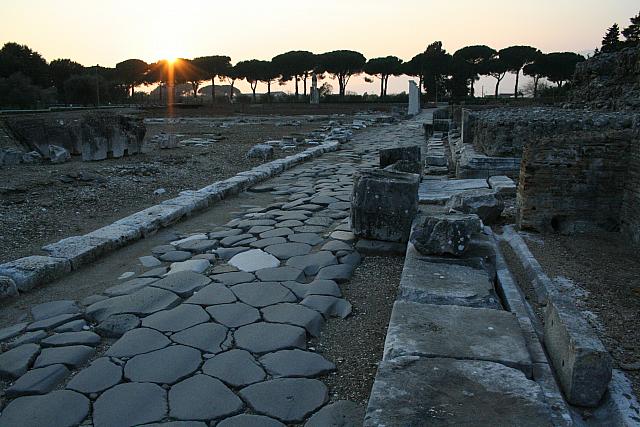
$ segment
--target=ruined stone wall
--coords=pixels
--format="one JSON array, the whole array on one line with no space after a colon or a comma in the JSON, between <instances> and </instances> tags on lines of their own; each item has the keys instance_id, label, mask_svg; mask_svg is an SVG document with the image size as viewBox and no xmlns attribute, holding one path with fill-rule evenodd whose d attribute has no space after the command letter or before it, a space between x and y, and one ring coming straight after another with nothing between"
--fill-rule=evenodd
<instances>
[{"instance_id":1,"label":"ruined stone wall","mask_svg":"<svg viewBox=\"0 0 640 427\"><path fill-rule=\"evenodd\" d=\"M611 129L598 132L574 132L528 142L524 148L517 197L518 208L517 219L518 226L522 229L531 229L543 232L548 231L570 232L585 231L594 226L602 227L609 230L616 230L620 227L625 190L630 186L638 190L638 184L627 184L627 178L630 164L629 155L632 141L637 140L637 129ZM629 209L633 209L634 203L629 203ZM635 209L639 208L636 202Z\"/></svg>"},{"instance_id":2,"label":"ruined stone wall","mask_svg":"<svg viewBox=\"0 0 640 427\"><path fill-rule=\"evenodd\" d=\"M628 171L625 181L625 192L623 202L623 208L621 216L622 232L627 234L636 243L640 243L640 138L636 138L631 142L628 155L629 161Z\"/></svg>"}]
</instances>

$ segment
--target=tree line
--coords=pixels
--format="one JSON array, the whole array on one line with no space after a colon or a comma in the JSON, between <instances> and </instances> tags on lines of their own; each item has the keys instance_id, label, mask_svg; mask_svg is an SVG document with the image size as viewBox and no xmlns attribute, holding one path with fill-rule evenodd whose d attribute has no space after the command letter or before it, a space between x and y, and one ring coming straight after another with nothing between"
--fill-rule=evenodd
<instances>
[{"instance_id":1,"label":"tree line","mask_svg":"<svg viewBox=\"0 0 640 427\"><path fill-rule=\"evenodd\" d=\"M620 30L620 26L615 22L610 28L608 28L602 40L601 46L595 50L595 54L616 52L628 47L640 46L640 12L635 16L630 19L630 24L622 30ZM620 38L624 36L624 41Z\"/></svg>"},{"instance_id":2,"label":"tree line","mask_svg":"<svg viewBox=\"0 0 640 427\"><path fill-rule=\"evenodd\" d=\"M311 77L314 73L321 80L329 76L338 82L340 97L344 97L350 80L353 76L366 73L365 81L373 82L376 77L380 83L380 98L386 97L389 76L406 75L416 77L429 100L450 98L458 100L474 96L474 82L484 75L496 78L495 97L499 95L500 84L508 72L516 75L514 97L520 96L519 80L521 74L532 77L534 82L534 96L538 95L538 81L544 78L560 87L572 78L576 64L586 58L571 52L543 53L532 46L513 46L498 50L485 45L466 46L450 55L443 47L442 42L436 41L407 62L395 56L378 57L367 60L362 53L350 50L339 50L318 54L306 51L291 51L277 55L269 61L253 59L232 64L230 56L216 55L171 61L165 60L149 63L139 59L127 59L110 68L97 66L86 67L70 59L56 59L49 63L38 53L26 46L7 42L0 51L0 98L7 105L22 107L33 105L35 97L50 102L82 104L120 102L135 96L135 88L144 85L160 84L160 88L182 83L190 83L195 98L203 82L211 81L214 103L216 98L216 81L227 81L231 87L230 99L236 80L246 80L249 84L255 101L258 82L267 85L267 98L271 98L271 84L294 83L296 98L308 95Z\"/></svg>"}]
</instances>

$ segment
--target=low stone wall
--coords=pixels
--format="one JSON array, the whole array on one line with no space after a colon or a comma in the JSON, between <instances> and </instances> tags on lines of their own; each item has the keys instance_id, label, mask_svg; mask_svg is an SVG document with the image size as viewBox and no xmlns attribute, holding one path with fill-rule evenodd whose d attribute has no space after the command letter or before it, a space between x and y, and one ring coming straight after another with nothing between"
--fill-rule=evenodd
<instances>
[{"instance_id":1,"label":"low stone wall","mask_svg":"<svg viewBox=\"0 0 640 427\"><path fill-rule=\"evenodd\" d=\"M640 138L636 138L630 145L628 155L629 163L627 175L625 182L623 204L621 216L622 230L625 233L636 243L640 243Z\"/></svg>"}]
</instances>

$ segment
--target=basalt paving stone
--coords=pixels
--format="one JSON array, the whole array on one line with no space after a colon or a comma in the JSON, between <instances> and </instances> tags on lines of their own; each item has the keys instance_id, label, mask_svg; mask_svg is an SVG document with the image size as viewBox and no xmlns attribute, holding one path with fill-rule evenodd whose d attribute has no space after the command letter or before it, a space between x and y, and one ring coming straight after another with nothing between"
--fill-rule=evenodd
<instances>
[{"instance_id":1,"label":"basalt paving stone","mask_svg":"<svg viewBox=\"0 0 640 427\"><path fill-rule=\"evenodd\" d=\"M302 225L304 226L295 227L293 230L297 233L321 233L325 231L327 227L312 225Z\"/></svg>"},{"instance_id":2,"label":"basalt paving stone","mask_svg":"<svg viewBox=\"0 0 640 427\"><path fill-rule=\"evenodd\" d=\"M324 427L329 426L352 427L361 427L364 416L364 409L356 403L348 401L338 401L325 406L317 412L305 423L304 427Z\"/></svg>"},{"instance_id":3,"label":"basalt paving stone","mask_svg":"<svg viewBox=\"0 0 640 427\"><path fill-rule=\"evenodd\" d=\"M219 282L227 286L231 286L236 284L254 281L255 279L255 275L249 272L238 271L240 272L235 272L219 274L210 276L214 281Z\"/></svg>"},{"instance_id":4,"label":"basalt paving stone","mask_svg":"<svg viewBox=\"0 0 640 427\"><path fill-rule=\"evenodd\" d=\"M261 233L259 234L260 238L265 238L278 237L287 236L292 234L295 232L289 228L283 227L285 228L279 228Z\"/></svg>"},{"instance_id":5,"label":"basalt paving stone","mask_svg":"<svg viewBox=\"0 0 640 427\"><path fill-rule=\"evenodd\" d=\"M311 295L304 298L300 303L303 305L318 311L326 317L339 317L344 318L348 317L352 310L352 307L350 303L344 299L331 296L317 295Z\"/></svg>"},{"instance_id":6,"label":"basalt paving stone","mask_svg":"<svg viewBox=\"0 0 640 427\"><path fill-rule=\"evenodd\" d=\"M185 261L171 264L169 272L168 271L167 276L173 275L182 272L192 272L196 273L201 274L208 270L211 266L211 261L207 259L193 259Z\"/></svg>"},{"instance_id":7,"label":"basalt paving stone","mask_svg":"<svg viewBox=\"0 0 640 427\"><path fill-rule=\"evenodd\" d=\"M34 320L35 321L46 319L63 314L78 313L80 309L75 301L71 300L61 300L57 301L54 301L43 303L36 305L31 308L31 313Z\"/></svg>"},{"instance_id":8,"label":"basalt paving stone","mask_svg":"<svg viewBox=\"0 0 640 427\"><path fill-rule=\"evenodd\" d=\"M308 219L308 215L301 212L294 211L292 212L287 212L277 217L276 216L276 221L280 222L293 220L294 221L304 221Z\"/></svg>"},{"instance_id":9,"label":"basalt paving stone","mask_svg":"<svg viewBox=\"0 0 640 427\"><path fill-rule=\"evenodd\" d=\"M231 246L235 247L245 247L258 240L254 237L250 237L252 238L248 238L235 243Z\"/></svg>"},{"instance_id":10,"label":"basalt paving stone","mask_svg":"<svg viewBox=\"0 0 640 427\"><path fill-rule=\"evenodd\" d=\"M295 349L293 350L284 350L268 354L260 358L260 362L265 368L269 374L275 378L282 377L304 377L311 378L336 370L335 365L320 355L315 353Z\"/></svg>"},{"instance_id":11,"label":"basalt paving stone","mask_svg":"<svg viewBox=\"0 0 640 427\"><path fill-rule=\"evenodd\" d=\"M253 238L253 234L238 234L240 235L236 235L223 238L220 242L221 245L226 247L230 247L234 245L235 243L240 242L247 239Z\"/></svg>"},{"instance_id":12,"label":"basalt paving stone","mask_svg":"<svg viewBox=\"0 0 640 427\"><path fill-rule=\"evenodd\" d=\"M315 197L313 197L310 201L310 203L314 204L323 205L330 205L330 204L338 202L338 199L335 198L330 196L323 195L319 195Z\"/></svg>"},{"instance_id":13,"label":"basalt paving stone","mask_svg":"<svg viewBox=\"0 0 640 427\"><path fill-rule=\"evenodd\" d=\"M242 231L238 229L230 229L228 230L214 231L209 233L209 239L222 239L231 236L242 234Z\"/></svg>"},{"instance_id":14,"label":"basalt paving stone","mask_svg":"<svg viewBox=\"0 0 640 427\"><path fill-rule=\"evenodd\" d=\"M93 422L95 427L101 427L132 426L160 421L167 416L167 391L155 384L131 382L118 385L104 392L95 402L93 406Z\"/></svg>"},{"instance_id":15,"label":"basalt paving stone","mask_svg":"<svg viewBox=\"0 0 640 427\"><path fill-rule=\"evenodd\" d=\"M257 270L276 267L280 265L280 261L272 255L260 249L253 249L237 255L230 259L228 263L246 272L254 272Z\"/></svg>"},{"instance_id":16,"label":"basalt paving stone","mask_svg":"<svg viewBox=\"0 0 640 427\"><path fill-rule=\"evenodd\" d=\"M178 332L196 325L210 321L210 317L204 309L196 305L187 304L183 304L171 310L166 310L155 313L143 319L142 320L142 326L164 332Z\"/></svg>"},{"instance_id":17,"label":"basalt paving stone","mask_svg":"<svg viewBox=\"0 0 640 427\"><path fill-rule=\"evenodd\" d=\"M110 316L116 314L126 314L124 313L144 315L151 314L161 310L165 310L176 306L180 302L180 298L174 293L166 290L154 287L147 287L129 295L115 297L93 304L86 309L86 313L89 318L99 322L104 320Z\"/></svg>"},{"instance_id":18,"label":"basalt paving stone","mask_svg":"<svg viewBox=\"0 0 640 427\"><path fill-rule=\"evenodd\" d=\"M324 295L328 296L341 297L342 295L340 288L337 283L331 280L325 280L317 279L312 282L308 284L304 296L319 295Z\"/></svg>"},{"instance_id":19,"label":"basalt paving stone","mask_svg":"<svg viewBox=\"0 0 640 427\"><path fill-rule=\"evenodd\" d=\"M106 355L116 357L129 357L161 349L168 346L171 342L165 335L155 330L146 328L137 328L126 333L107 350Z\"/></svg>"},{"instance_id":20,"label":"basalt paving stone","mask_svg":"<svg viewBox=\"0 0 640 427\"><path fill-rule=\"evenodd\" d=\"M38 343L49 335L45 330L37 330L39 331L27 332L17 337L10 341L7 345L8 348L14 348L20 346L24 344L33 343Z\"/></svg>"},{"instance_id":21,"label":"basalt paving stone","mask_svg":"<svg viewBox=\"0 0 640 427\"><path fill-rule=\"evenodd\" d=\"M90 400L81 394L67 390L59 390L40 396L27 396L18 398L9 403L0 416L0 427L35 427L52 426L69 427L79 425L89 414Z\"/></svg>"},{"instance_id":22,"label":"basalt paving stone","mask_svg":"<svg viewBox=\"0 0 640 427\"><path fill-rule=\"evenodd\" d=\"M127 332L139 326L140 324L140 319L136 316L132 314L116 314L109 317L97 325L94 331L100 335L109 338L118 338Z\"/></svg>"},{"instance_id":23,"label":"basalt paving stone","mask_svg":"<svg viewBox=\"0 0 640 427\"><path fill-rule=\"evenodd\" d=\"M283 323L302 327L306 329L308 333L315 337L319 336L324 323L324 319L321 314L314 310L298 304L282 303L262 308L261 310L264 320L273 323Z\"/></svg>"},{"instance_id":24,"label":"basalt paving stone","mask_svg":"<svg viewBox=\"0 0 640 427\"><path fill-rule=\"evenodd\" d=\"M228 418L220 422L216 427L287 427L283 423L268 417L260 415L245 414L241 414L233 417Z\"/></svg>"},{"instance_id":25,"label":"basalt paving stone","mask_svg":"<svg viewBox=\"0 0 640 427\"><path fill-rule=\"evenodd\" d=\"M139 275L138 278L158 278L162 277L167 273L168 269L167 267L159 267L148 271Z\"/></svg>"},{"instance_id":26,"label":"basalt paving stone","mask_svg":"<svg viewBox=\"0 0 640 427\"><path fill-rule=\"evenodd\" d=\"M218 248L215 252L218 257L223 260L227 261L239 254L247 251L252 248L248 247L223 248Z\"/></svg>"},{"instance_id":27,"label":"basalt paving stone","mask_svg":"<svg viewBox=\"0 0 640 427\"><path fill-rule=\"evenodd\" d=\"M34 363L33 367L36 368L43 367L55 364L63 364L69 367L78 368L86 363L95 353L95 349L87 346L79 345L74 346L47 348L41 350L40 354Z\"/></svg>"},{"instance_id":28,"label":"basalt paving stone","mask_svg":"<svg viewBox=\"0 0 640 427\"><path fill-rule=\"evenodd\" d=\"M272 219L244 219L246 220L242 220L235 226L238 228L246 229L250 228L254 226L271 226L275 225L276 221Z\"/></svg>"},{"instance_id":29,"label":"basalt paving stone","mask_svg":"<svg viewBox=\"0 0 640 427\"><path fill-rule=\"evenodd\" d=\"M306 255L311 251L311 246L303 243L283 243L269 246L265 248L265 252L269 253L282 260L286 260L295 256Z\"/></svg>"},{"instance_id":30,"label":"basalt paving stone","mask_svg":"<svg viewBox=\"0 0 640 427\"><path fill-rule=\"evenodd\" d=\"M185 251L197 254L201 254L211 250L217 248L219 243L218 240L193 240L181 244L176 247L180 250Z\"/></svg>"},{"instance_id":31,"label":"basalt paving stone","mask_svg":"<svg viewBox=\"0 0 640 427\"><path fill-rule=\"evenodd\" d=\"M332 280L341 283L347 282L351 277L353 273L354 266L347 264L341 264L337 265L333 265L321 268L317 274L316 279Z\"/></svg>"},{"instance_id":32,"label":"basalt paving stone","mask_svg":"<svg viewBox=\"0 0 640 427\"><path fill-rule=\"evenodd\" d=\"M282 378L251 385L241 390L240 395L256 412L275 418L287 423L302 422L305 418L323 405L328 399L327 387L320 381L311 379L291 378Z\"/></svg>"},{"instance_id":33,"label":"basalt paving stone","mask_svg":"<svg viewBox=\"0 0 640 427\"><path fill-rule=\"evenodd\" d=\"M23 322L18 324L17 324L4 328L0 330L0 342L3 342L17 336L21 333L26 329L27 323Z\"/></svg>"},{"instance_id":34,"label":"basalt paving stone","mask_svg":"<svg viewBox=\"0 0 640 427\"><path fill-rule=\"evenodd\" d=\"M253 353L265 353L290 348L306 348L306 333L304 329L299 327L283 324L278 324L263 322L258 322L241 327L236 330L234 334L235 340L237 347L247 350Z\"/></svg>"},{"instance_id":35,"label":"basalt paving stone","mask_svg":"<svg viewBox=\"0 0 640 427\"><path fill-rule=\"evenodd\" d=\"M84 330L88 327L88 323L83 319L72 321L55 328L54 332L62 333L67 332L76 332Z\"/></svg>"},{"instance_id":36,"label":"basalt paving stone","mask_svg":"<svg viewBox=\"0 0 640 427\"><path fill-rule=\"evenodd\" d=\"M324 209L325 207L320 205L314 204L308 203L310 204L302 204L291 208L291 210L307 210L313 212L315 212Z\"/></svg>"},{"instance_id":37,"label":"basalt paving stone","mask_svg":"<svg viewBox=\"0 0 640 427\"><path fill-rule=\"evenodd\" d=\"M202 361L201 352L193 348L181 345L175 345L148 353L136 356L127 361L124 371L125 378L131 381L138 382L150 382L164 384L173 384L190 375L198 369Z\"/></svg>"},{"instance_id":38,"label":"basalt paving stone","mask_svg":"<svg viewBox=\"0 0 640 427\"><path fill-rule=\"evenodd\" d=\"M233 328L247 325L260 320L260 312L255 308L241 302L235 302L237 303L217 305L209 307L206 310L215 321L228 327Z\"/></svg>"},{"instance_id":39,"label":"basalt paving stone","mask_svg":"<svg viewBox=\"0 0 640 427\"><path fill-rule=\"evenodd\" d=\"M335 231L329 236L333 239L339 240L347 242L351 242L355 240L355 236L352 232L348 231Z\"/></svg>"},{"instance_id":40,"label":"basalt paving stone","mask_svg":"<svg viewBox=\"0 0 640 427\"><path fill-rule=\"evenodd\" d=\"M167 262L178 262L187 260L192 257L192 253L187 251L179 251L175 250L173 251L167 252L159 256L159 260Z\"/></svg>"},{"instance_id":41,"label":"basalt paving stone","mask_svg":"<svg viewBox=\"0 0 640 427\"><path fill-rule=\"evenodd\" d=\"M305 221L305 224L309 226L320 226L327 227L331 225L335 222L335 220L327 216L316 216Z\"/></svg>"},{"instance_id":42,"label":"basalt paving stone","mask_svg":"<svg viewBox=\"0 0 640 427\"><path fill-rule=\"evenodd\" d=\"M317 274L320 269L327 266L334 265L339 262L332 252L326 251L321 251L305 255L292 257L287 260L286 265L300 269L309 277Z\"/></svg>"},{"instance_id":43,"label":"basalt paving stone","mask_svg":"<svg viewBox=\"0 0 640 427\"><path fill-rule=\"evenodd\" d=\"M203 373L219 379L233 387L242 387L262 381L266 378L266 373L253 357L248 351L235 349L217 355L205 362L202 368Z\"/></svg>"},{"instance_id":44,"label":"basalt paving stone","mask_svg":"<svg viewBox=\"0 0 640 427\"><path fill-rule=\"evenodd\" d=\"M259 308L279 303L290 302L297 302L296 296L288 289L277 282L254 282L236 285L231 288L234 294L243 302L254 307Z\"/></svg>"},{"instance_id":45,"label":"basalt paving stone","mask_svg":"<svg viewBox=\"0 0 640 427\"><path fill-rule=\"evenodd\" d=\"M10 398L27 395L38 395L48 393L58 386L71 372L63 365L52 365L47 367L36 369L32 369L23 375L12 385L6 391L6 396Z\"/></svg>"},{"instance_id":46,"label":"basalt paving stone","mask_svg":"<svg viewBox=\"0 0 640 427\"><path fill-rule=\"evenodd\" d=\"M0 354L0 377L4 378L13 379L17 378L23 375L27 370L40 351L40 346L36 344L31 343L29 344L25 344Z\"/></svg>"},{"instance_id":47,"label":"basalt paving stone","mask_svg":"<svg viewBox=\"0 0 640 427\"><path fill-rule=\"evenodd\" d=\"M342 210L346 211L350 210L351 206L351 202L337 202L329 205L328 206L329 209L336 210Z\"/></svg>"},{"instance_id":48,"label":"basalt paving stone","mask_svg":"<svg viewBox=\"0 0 640 427\"><path fill-rule=\"evenodd\" d=\"M192 297L185 301L185 303L207 306L232 303L237 300L236 296L225 285L218 283L213 283L194 293Z\"/></svg>"},{"instance_id":49,"label":"basalt paving stone","mask_svg":"<svg viewBox=\"0 0 640 427\"><path fill-rule=\"evenodd\" d=\"M175 247L172 245L161 245L159 246L153 247L151 250L152 253L156 255L160 255L164 254L168 252L175 251Z\"/></svg>"},{"instance_id":50,"label":"basalt paving stone","mask_svg":"<svg viewBox=\"0 0 640 427\"><path fill-rule=\"evenodd\" d=\"M119 383L122 379L122 367L110 361L108 357L104 357L96 360L88 367L84 369L74 376L68 384L66 388L72 390L80 392L85 394L98 393L108 389Z\"/></svg>"},{"instance_id":51,"label":"basalt paving stone","mask_svg":"<svg viewBox=\"0 0 640 427\"><path fill-rule=\"evenodd\" d=\"M273 282L296 281L304 279L304 272L300 269L292 267L288 267L284 266L286 267L269 268L256 271L256 275L259 280L267 282Z\"/></svg>"},{"instance_id":52,"label":"basalt paving stone","mask_svg":"<svg viewBox=\"0 0 640 427\"><path fill-rule=\"evenodd\" d=\"M82 315L78 313L72 314L62 314L49 318L34 322L29 324L26 329L28 331L33 331L41 329L49 330L68 322L82 318Z\"/></svg>"},{"instance_id":53,"label":"basalt paving stone","mask_svg":"<svg viewBox=\"0 0 640 427\"><path fill-rule=\"evenodd\" d=\"M169 413L170 417L180 420L211 420L232 415L238 413L244 406L243 402L230 390L220 381L205 375L196 375L172 386L168 396L170 412Z\"/></svg>"},{"instance_id":54,"label":"basalt paving stone","mask_svg":"<svg viewBox=\"0 0 640 427\"><path fill-rule=\"evenodd\" d=\"M148 268L154 268L159 266L163 264L160 260L153 256L143 256L138 258L139 261L143 267Z\"/></svg>"},{"instance_id":55,"label":"basalt paving stone","mask_svg":"<svg viewBox=\"0 0 640 427\"><path fill-rule=\"evenodd\" d=\"M354 268L356 267L361 263L362 259L361 255L356 251L353 252L347 255L340 257L339 262L342 264L347 264L353 266Z\"/></svg>"},{"instance_id":56,"label":"basalt paving stone","mask_svg":"<svg viewBox=\"0 0 640 427\"><path fill-rule=\"evenodd\" d=\"M171 335L171 340L177 343L196 348L206 353L216 354L224 350L223 345L227 338L228 328L215 323L204 323L187 329L175 334Z\"/></svg>"},{"instance_id":57,"label":"basalt paving stone","mask_svg":"<svg viewBox=\"0 0 640 427\"><path fill-rule=\"evenodd\" d=\"M271 245L287 243L287 239L283 237L273 237L271 238L263 239L257 240L257 241L250 244L250 246L256 248L261 249Z\"/></svg>"},{"instance_id":58,"label":"basalt paving stone","mask_svg":"<svg viewBox=\"0 0 640 427\"><path fill-rule=\"evenodd\" d=\"M255 226L251 228L248 231L249 234L258 234L266 232L271 230L275 230L273 226Z\"/></svg>"},{"instance_id":59,"label":"basalt paving stone","mask_svg":"<svg viewBox=\"0 0 640 427\"><path fill-rule=\"evenodd\" d=\"M166 422L146 424L139 427L208 427L207 423L199 421L170 421Z\"/></svg>"},{"instance_id":60,"label":"basalt paving stone","mask_svg":"<svg viewBox=\"0 0 640 427\"><path fill-rule=\"evenodd\" d=\"M190 271L182 271L170 275L152 284L153 288L158 288L173 292L183 298L190 296L194 291L198 290L211 283L211 279L204 275Z\"/></svg>"},{"instance_id":61,"label":"basalt paving stone","mask_svg":"<svg viewBox=\"0 0 640 427\"><path fill-rule=\"evenodd\" d=\"M325 240L314 233L294 233L296 234L291 234L286 237L290 242L303 243L313 246L315 246L323 242Z\"/></svg>"},{"instance_id":62,"label":"basalt paving stone","mask_svg":"<svg viewBox=\"0 0 640 427\"><path fill-rule=\"evenodd\" d=\"M103 291L104 294L110 297L125 295L130 294L139 290L159 280L158 278L135 278L137 279L130 280L121 284L110 287Z\"/></svg>"},{"instance_id":63,"label":"basalt paving stone","mask_svg":"<svg viewBox=\"0 0 640 427\"><path fill-rule=\"evenodd\" d=\"M298 220L285 220L276 224L276 228L293 228L295 227L304 225L304 223Z\"/></svg>"},{"instance_id":64,"label":"basalt paving stone","mask_svg":"<svg viewBox=\"0 0 640 427\"><path fill-rule=\"evenodd\" d=\"M96 346L100 343L101 337L95 333L88 331L82 331L78 332L68 332L55 334L43 340L40 344L44 347L57 346L81 345L92 346Z\"/></svg>"}]
</instances>

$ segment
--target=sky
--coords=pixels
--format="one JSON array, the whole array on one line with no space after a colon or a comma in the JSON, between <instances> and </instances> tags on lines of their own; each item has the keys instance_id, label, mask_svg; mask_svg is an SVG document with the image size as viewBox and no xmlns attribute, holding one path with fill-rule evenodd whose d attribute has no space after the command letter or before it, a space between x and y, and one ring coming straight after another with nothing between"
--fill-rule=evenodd
<instances>
[{"instance_id":1,"label":"sky","mask_svg":"<svg viewBox=\"0 0 640 427\"><path fill-rule=\"evenodd\" d=\"M110 67L125 59L138 58L150 62L165 58L180 57L184 58L220 54L231 56L233 63L247 59L270 59L277 54L292 50L307 50L317 53L340 49L357 50L369 58L393 55L407 61L433 41L441 40L450 53L466 45L483 44L499 49L512 45L532 45L546 52L560 51L589 52L599 45L604 32L615 22L625 28L629 19L640 11L638 0L540 0L533 2L506 0L325 0L319 1L281 0L270 2L262 0L223 1L215 0L28 0L0 0L0 44L11 41L27 45L48 59L69 58L87 66L97 64ZM362 77L354 77L346 90L373 93L379 92L379 80L367 84ZM389 93L408 91L407 77L397 77L389 80ZM476 84L476 92L493 92L494 78L484 78ZM508 76L501 86L501 92L513 92L513 76ZM243 81L237 85L244 93L250 89ZM276 86L276 90L291 91L291 86ZM258 92L266 89L259 85Z\"/></svg>"}]
</instances>

